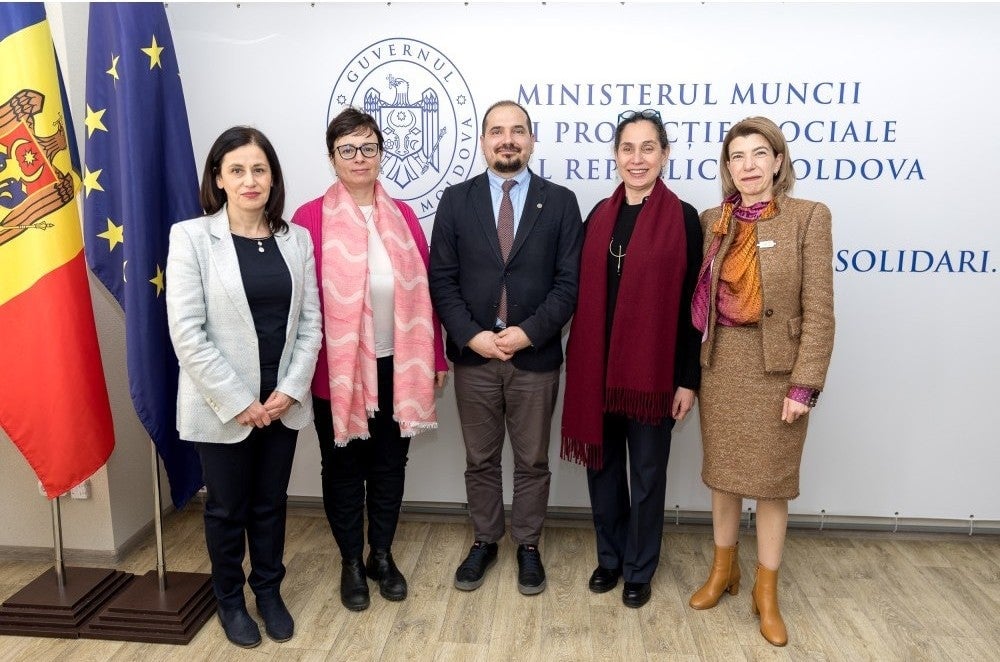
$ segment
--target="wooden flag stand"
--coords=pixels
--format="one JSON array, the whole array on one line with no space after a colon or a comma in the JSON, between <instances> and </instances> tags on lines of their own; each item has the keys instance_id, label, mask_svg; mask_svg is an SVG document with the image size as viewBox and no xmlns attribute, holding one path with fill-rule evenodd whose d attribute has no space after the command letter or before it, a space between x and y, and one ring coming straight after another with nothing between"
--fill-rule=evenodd
<instances>
[{"instance_id":1,"label":"wooden flag stand","mask_svg":"<svg viewBox=\"0 0 1000 662\"><path fill-rule=\"evenodd\" d=\"M64 566L59 498L51 499L52 508L55 564L0 605L0 634L43 637L77 638L81 626L110 599L131 583L134 577L131 573L108 569Z\"/></svg>"},{"instance_id":2,"label":"wooden flag stand","mask_svg":"<svg viewBox=\"0 0 1000 662\"><path fill-rule=\"evenodd\" d=\"M59 497L51 500L52 508L55 564L0 605L0 634L42 637L102 639L157 643L186 644L190 642L215 611L216 605L209 573L165 572L158 456L153 446L154 521L157 551L157 569L140 577L113 569L64 566Z\"/></svg>"},{"instance_id":3,"label":"wooden flag stand","mask_svg":"<svg viewBox=\"0 0 1000 662\"><path fill-rule=\"evenodd\" d=\"M166 572L163 541L159 468L159 459L154 445L152 453L154 500L154 518L157 552L157 570L136 578L104 604L79 630L79 638L104 639L156 643L185 644L190 642L215 611L216 603L211 584L211 576L204 573Z\"/></svg>"}]
</instances>

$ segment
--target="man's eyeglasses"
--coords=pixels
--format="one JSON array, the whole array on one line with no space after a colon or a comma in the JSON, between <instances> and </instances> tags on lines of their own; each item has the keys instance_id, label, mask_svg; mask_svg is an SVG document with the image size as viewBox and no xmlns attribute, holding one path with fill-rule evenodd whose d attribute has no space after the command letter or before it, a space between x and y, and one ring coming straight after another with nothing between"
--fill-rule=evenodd
<instances>
[{"instance_id":1,"label":"man's eyeglasses","mask_svg":"<svg viewBox=\"0 0 1000 662\"><path fill-rule=\"evenodd\" d=\"M357 152L360 151L363 156L367 158L375 157L379 151L379 147L377 143L365 143L359 146L348 144L342 145L334 148L343 159L348 160L355 158Z\"/></svg>"},{"instance_id":2,"label":"man's eyeglasses","mask_svg":"<svg viewBox=\"0 0 1000 662\"><path fill-rule=\"evenodd\" d=\"M644 119L655 120L662 123L661 114L655 109L650 108L643 110L627 110L619 114L618 119L618 123L631 119L638 116Z\"/></svg>"}]
</instances>

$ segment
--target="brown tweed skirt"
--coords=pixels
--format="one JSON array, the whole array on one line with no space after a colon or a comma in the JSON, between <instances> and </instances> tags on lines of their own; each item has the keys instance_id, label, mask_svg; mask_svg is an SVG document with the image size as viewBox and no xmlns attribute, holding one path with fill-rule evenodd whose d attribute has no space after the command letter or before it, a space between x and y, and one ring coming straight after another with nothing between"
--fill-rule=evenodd
<instances>
[{"instance_id":1,"label":"brown tweed skirt","mask_svg":"<svg viewBox=\"0 0 1000 662\"><path fill-rule=\"evenodd\" d=\"M712 368L703 370L699 402L703 450L702 480L710 488L746 498L759 499L793 499L799 495L799 469L808 423L808 414L790 425L781 420L783 401L789 387L788 374L767 373L764 369L761 330L756 327L726 327L718 325L716 331Z\"/></svg>"}]
</instances>

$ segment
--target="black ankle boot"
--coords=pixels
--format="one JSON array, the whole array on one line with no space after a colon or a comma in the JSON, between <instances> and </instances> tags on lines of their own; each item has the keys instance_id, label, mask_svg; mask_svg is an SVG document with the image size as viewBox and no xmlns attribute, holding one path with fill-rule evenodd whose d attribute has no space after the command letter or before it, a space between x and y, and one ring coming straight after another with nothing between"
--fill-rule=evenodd
<instances>
[{"instance_id":1,"label":"black ankle boot","mask_svg":"<svg viewBox=\"0 0 1000 662\"><path fill-rule=\"evenodd\" d=\"M391 601L401 601L407 597L407 582L396 565L390 551L386 549L372 549L369 554L366 566L367 576L378 582L380 595L384 598Z\"/></svg>"},{"instance_id":2,"label":"black ankle boot","mask_svg":"<svg viewBox=\"0 0 1000 662\"><path fill-rule=\"evenodd\" d=\"M294 621L279 593L275 593L270 595L258 596L256 601L258 611L264 622L266 635L275 642L284 642L290 640L294 632Z\"/></svg>"},{"instance_id":3,"label":"black ankle boot","mask_svg":"<svg viewBox=\"0 0 1000 662\"><path fill-rule=\"evenodd\" d=\"M342 604L348 609L354 611L361 611L367 609L370 604L370 595L363 561L361 557L342 560L341 584L340 591Z\"/></svg>"},{"instance_id":4,"label":"black ankle boot","mask_svg":"<svg viewBox=\"0 0 1000 662\"><path fill-rule=\"evenodd\" d=\"M246 648L253 648L261 643L261 638L259 628L256 622L250 617L245 604L241 604L228 607L218 604L217 611L219 620L228 640L238 646Z\"/></svg>"}]
</instances>

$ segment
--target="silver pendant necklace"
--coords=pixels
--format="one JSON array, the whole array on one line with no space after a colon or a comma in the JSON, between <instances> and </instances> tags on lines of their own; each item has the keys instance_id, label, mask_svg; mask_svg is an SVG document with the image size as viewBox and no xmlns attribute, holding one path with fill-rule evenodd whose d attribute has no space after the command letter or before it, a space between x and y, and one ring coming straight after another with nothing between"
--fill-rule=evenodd
<instances>
[{"instance_id":1,"label":"silver pendant necklace","mask_svg":"<svg viewBox=\"0 0 1000 662\"><path fill-rule=\"evenodd\" d=\"M231 226L230 229L231 234L253 241L257 242L258 252L263 254L265 250L263 242L269 239L273 236L273 232L271 232L269 227L266 235L258 237L251 237L235 231Z\"/></svg>"},{"instance_id":2,"label":"silver pendant necklace","mask_svg":"<svg viewBox=\"0 0 1000 662\"><path fill-rule=\"evenodd\" d=\"M258 253L264 253L265 251L263 244L263 241L269 239L271 235L258 238L252 238L254 237L248 238L257 242L258 248Z\"/></svg>"},{"instance_id":3,"label":"silver pendant necklace","mask_svg":"<svg viewBox=\"0 0 1000 662\"><path fill-rule=\"evenodd\" d=\"M609 253L612 257L617 258L617 275L621 276L622 261L626 254L623 244L619 244L618 251L616 254L614 247L614 240L613 238L609 244Z\"/></svg>"},{"instance_id":4,"label":"silver pendant necklace","mask_svg":"<svg viewBox=\"0 0 1000 662\"><path fill-rule=\"evenodd\" d=\"M367 211L361 210L364 217L366 224L370 226L372 223L374 215L374 204L372 204Z\"/></svg>"},{"instance_id":5,"label":"silver pendant necklace","mask_svg":"<svg viewBox=\"0 0 1000 662\"><path fill-rule=\"evenodd\" d=\"M251 241L255 241L257 244L259 253L265 253L263 242L269 239L273 236L273 232L266 235L259 237L243 237Z\"/></svg>"}]
</instances>

